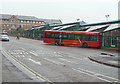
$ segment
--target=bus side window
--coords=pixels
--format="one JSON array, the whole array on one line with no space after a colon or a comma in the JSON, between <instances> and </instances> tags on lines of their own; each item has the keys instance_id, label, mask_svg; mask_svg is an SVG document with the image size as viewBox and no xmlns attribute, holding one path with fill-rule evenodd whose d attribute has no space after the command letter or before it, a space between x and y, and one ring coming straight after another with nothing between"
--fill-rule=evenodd
<instances>
[{"instance_id":1,"label":"bus side window","mask_svg":"<svg viewBox=\"0 0 120 84\"><path fill-rule=\"evenodd\" d=\"M98 36L96 35L94 35L94 41L98 41Z\"/></svg>"},{"instance_id":2,"label":"bus side window","mask_svg":"<svg viewBox=\"0 0 120 84\"><path fill-rule=\"evenodd\" d=\"M68 39L71 40L75 40L75 35L73 34L68 34Z\"/></svg>"},{"instance_id":3,"label":"bus side window","mask_svg":"<svg viewBox=\"0 0 120 84\"><path fill-rule=\"evenodd\" d=\"M60 33L55 33L54 36L55 34L55 39L60 39Z\"/></svg>"},{"instance_id":4,"label":"bus side window","mask_svg":"<svg viewBox=\"0 0 120 84\"><path fill-rule=\"evenodd\" d=\"M45 33L45 38L51 38L51 33Z\"/></svg>"},{"instance_id":5,"label":"bus side window","mask_svg":"<svg viewBox=\"0 0 120 84\"><path fill-rule=\"evenodd\" d=\"M90 41L94 41L94 35L90 35L89 39Z\"/></svg>"},{"instance_id":6,"label":"bus side window","mask_svg":"<svg viewBox=\"0 0 120 84\"><path fill-rule=\"evenodd\" d=\"M80 34L75 34L75 40L82 40L83 37L82 36L84 35Z\"/></svg>"},{"instance_id":7,"label":"bus side window","mask_svg":"<svg viewBox=\"0 0 120 84\"><path fill-rule=\"evenodd\" d=\"M86 35L83 35L83 36L82 40L86 41Z\"/></svg>"},{"instance_id":8,"label":"bus side window","mask_svg":"<svg viewBox=\"0 0 120 84\"><path fill-rule=\"evenodd\" d=\"M92 41L97 41L97 35L90 35L90 36L89 40Z\"/></svg>"},{"instance_id":9,"label":"bus side window","mask_svg":"<svg viewBox=\"0 0 120 84\"><path fill-rule=\"evenodd\" d=\"M79 36L79 34L75 34L75 38L73 39L78 40Z\"/></svg>"},{"instance_id":10,"label":"bus side window","mask_svg":"<svg viewBox=\"0 0 120 84\"><path fill-rule=\"evenodd\" d=\"M83 40L83 35L81 34L79 34L79 40Z\"/></svg>"},{"instance_id":11,"label":"bus side window","mask_svg":"<svg viewBox=\"0 0 120 84\"><path fill-rule=\"evenodd\" d=\"M51 38L54 38L54 33L51 33Z\"/></svg>"},{"instance_id":12,"label":"bus side window","mask_svg":"<svg viewBox=\"0 0 120 84\"><path fill-rule=\"evenodd\" d=\"M68 35L63 33L60 35L62 35L61 39L68 39Z\"/></svg>"}]
</instances>

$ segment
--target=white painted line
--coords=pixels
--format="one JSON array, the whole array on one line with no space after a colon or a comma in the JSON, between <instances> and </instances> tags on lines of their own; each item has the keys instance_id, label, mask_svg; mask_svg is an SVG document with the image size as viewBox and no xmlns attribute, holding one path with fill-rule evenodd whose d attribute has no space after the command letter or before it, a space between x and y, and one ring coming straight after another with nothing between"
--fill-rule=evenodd
<instances>
[{"instance_id":1,"label":"white painted line","mask_svg":"<svg viewBox=\"0 0 120 84\"><path fill-rule=\"evenodd\" d=\"M20 55L17 55L17 57L20 57Z\"/></svg>"},{"instance_id":2,"label":"white painted line","mask_svg":"<svg viewBox=\"0 0 120 84\"><path fill-rule=\"evenodd\" d=\"M62 55L58 54L54 54L55 57L64 57Z\"/></svg>"},{"instance_id":3,"label":"white painted line","mask_svg":"<svg viewBox=\"0 0 120 84\"><path fill-rule=\"evenodd\" d=\"M67 56L75 59L84 60L82 58L71 56Z\"/></svg>"},{"instance_id":4,"label":"white painted line","mask_svg":"<svg viewBox=\"0 0 120 84\"><path fill-rule=\"evenodd\" d=\"M20 61L10 54L4 51L2 51L2 55L3 53L5 57L9 60L17 67L24 72L27 72L25 71L29 72L29 74L25 73L28 75L30 75L28 76L32 78L33 76L33 81L35 78L35 80L39 79L41 79L37 81L40 81L45 82L46 81L51 82L51 81L44 77L40 74L36 72L30 68L26 65L24 64ZM36 78L37 78L38 79L36 79Z\"/></svg>"},{"instance_id":5,"label":"white painted line","mask_svg":"<svg viewBox=\"0 0 120 84\"><path fill-rule=\"evenodd\" d=\"M22 55L24 53L20 52L22 53L18 53Z\"/></svg>"},{"instance_id":6,"label":"white painted line","mask_svg":"<svg viewBox=\"0 0 120 84\"><path fill-rule=\"evenodd\" d=\"M58 59L71 63L77 64L79 63L69 61L69 60L61 58Z\"/></svg>"},{"instance_id":7,"label":"white painted line","mask_svg":"<svg viewBox=\"0 0 120 84\"><path fill-rule=\"evenodd\" d=\"M65 65L63 63L54 61L50 59L46 58L44 58L44 59L53 63L58 65L62 64L60 65Z\"/></svg>"},{"instance_id":8,"label":"white painted line","mask_svg":"<svg viewBox=\"0 0 120 84\"><path fill-rule=\"evenodd\" d=\"M87 61L92 63L95 64L99 64L90 60L86 57L87 58L82 58L71 56L67 56L73 58L78 60L78 59L83 61Z\"/></svg>"},{"instance_id":9,"label":"white painted line","mask_svg":"<svg viewBox=\"0 0 120 84\"><path fill-rule=\"evenodd\" d=\"M104 77L115 80L119 80L118 79L111 77L101 74L100 74L90 71L80 68L78 68L79 70L89 73L91 73L97 76L101 76Z\"/></svg>"},{"instance_id":10,"label":"white painted line","mask_svg":"<svg viewBox=\"0 0 120 84\"><path fill-rule=\"evenodd\" d=\"M29 60L36 64L43 65L41 63L34 60L30 58L29 59Z\"/></svg>"},{"instance_id":11,"label":"white painted line","mask_svg":"<svg viewBox=\"0 0 120 84\"><path fill-rule=\"evenodd\" d=\"M73 70L87 75L94 77L107 82L114 82L112 81L111 81L98 77L94 75L92 75L88 73L82 71L72 68Z\"/></svg>"},{"instance_id":12,"label":"white painted line","mask_svg":"<svg viewBox=\"0 0 120 84\"><path fill-rule=\"evenodd\" d=\"M34 78L36 81L36 75L30 68L26 67L26 65L22 63L15 58L4 51L2 52L5 57L10 61L19 69L25 73L26 72L30 72L28 73L30 74L26 73L30 78ZM44 79L39 77L40 81L44 81L42 82L46 81ZM39 81L39 80L38 79L38 81Z\"/></svg>"},{"instance_id":13,"label":"white painted line","mask_svg":"<svg viewBox=\"0 0 120 84\"><path fill-rule=\"evenodd\" d=\"M28 52L36 56L37 56L39 55L33 52Z\"/></svg>"},{"instance_id":14,"label":"white painted line","mask_svg":"<svg viewBox=\"0 0 120 84\"><path fill-rule=\"evenodd\" d=\"M26 57L24 55L21 56Z\"/></svg>"}]
</instances>

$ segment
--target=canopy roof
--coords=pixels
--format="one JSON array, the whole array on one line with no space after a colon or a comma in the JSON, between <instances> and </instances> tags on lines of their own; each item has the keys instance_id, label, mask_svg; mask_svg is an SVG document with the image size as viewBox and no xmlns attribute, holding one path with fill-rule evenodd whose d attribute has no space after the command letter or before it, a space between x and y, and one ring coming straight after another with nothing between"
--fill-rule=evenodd
<instances>
[{"instance_id":1,"label":"canopy roof","mask_svg":"<svg viewBox=\"0 0 120 84\"><path fill-rule=\"evenodd\" d=\"M115 29L120 28L119 26L118 28L118 24L112 24L104 30L104 32L109 31Z\"/></svg>"},{"instance_id":2,"label":"canopy roof","mask_svg":"<svg viewBox=\"0 0 120 84\"><path fill-rule=\"evenodd\" d=\"M110 25L100 25L98 26L93 26L89 28L86 32L91 32L91 31L103 28L108 26Z\"/></svg>"}]
</instances>

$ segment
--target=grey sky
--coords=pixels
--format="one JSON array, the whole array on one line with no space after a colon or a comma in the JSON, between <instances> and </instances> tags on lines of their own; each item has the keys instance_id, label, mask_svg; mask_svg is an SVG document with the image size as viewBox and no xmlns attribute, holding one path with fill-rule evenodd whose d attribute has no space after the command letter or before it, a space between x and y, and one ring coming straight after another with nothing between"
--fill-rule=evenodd
<instances>
[{"instance_id":1,"label":"grey sky","mask_svg":"<svg viewBox=\"0 0 120 84\"><path fill-rule=\"evenodd\" d=\"M120 0L1 0L0 3L0 12L4 14L13 14L24 15L35 16L39 18L54 19L61 19L63 23L66 23L78 21L76 19L80 18L80 22L82 20L89 23L96 22L101 22L106 21L105 15L108 14L110 15L109 20L117 20L118 18L118 1Z\"/></svg>"}]
</instances>

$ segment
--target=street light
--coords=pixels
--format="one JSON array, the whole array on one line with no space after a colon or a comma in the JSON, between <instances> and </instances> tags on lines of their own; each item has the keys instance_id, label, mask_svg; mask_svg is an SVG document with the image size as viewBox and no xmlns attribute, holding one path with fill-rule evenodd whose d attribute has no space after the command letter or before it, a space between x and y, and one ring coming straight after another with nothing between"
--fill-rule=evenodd
<instances>
[{"instance_id":1,"label":"street light","mask_svg":"<svg viewBox=\"0 0 120 84\"><path fill-rule=\"evenodd\" d=\"M105 15L107 21L108 21L108 17L111 15Z\"/></svg>"},{"instance_id":2,"label":"street light","mask_svg":"<svg viewBox=\"0 0 120 84\"><path fill-rule=\"evenodd\" d=\"M78 22L80 19L77 19Z\"/></svg>"}]
</instances>

